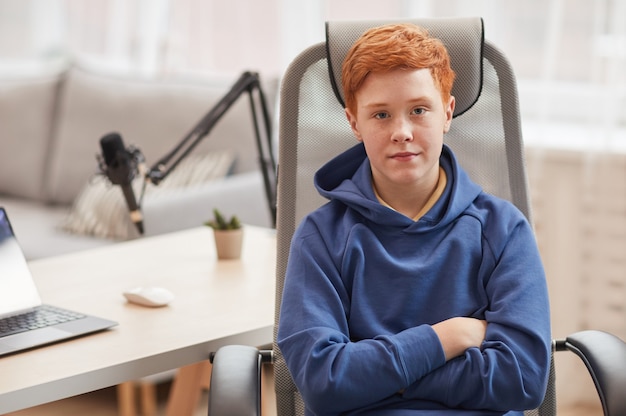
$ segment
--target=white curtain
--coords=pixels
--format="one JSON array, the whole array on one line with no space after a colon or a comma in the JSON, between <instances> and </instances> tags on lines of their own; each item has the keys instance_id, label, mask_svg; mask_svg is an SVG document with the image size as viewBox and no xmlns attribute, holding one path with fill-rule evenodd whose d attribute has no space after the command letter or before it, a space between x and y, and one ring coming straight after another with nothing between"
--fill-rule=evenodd
<instances>
[{"instance_id":1,"label":"white curtain","mask_svg":"<svg viewBox=\"0 0 626 416\"><path fill-rule=\"evenodd\" d=\"M486 37L508 53L519 80L520 95L527 140L538 145L575 146L593 145L595 149L626 149L624 128L626 121L626 2L619 0L529 0L522 2L508 2L493 0L389 0L384 2L369 0L234 0L0 0L0 72L10 73L32 71L41 66L70 60L104 70L131 72L153 77L176 75L202 75L253 70L269 76L280 75L294 56L308 46L324 39L324 21L335 19L358 19L453 16L483 16L485 23Z\"/></svg>"}]
</instances>

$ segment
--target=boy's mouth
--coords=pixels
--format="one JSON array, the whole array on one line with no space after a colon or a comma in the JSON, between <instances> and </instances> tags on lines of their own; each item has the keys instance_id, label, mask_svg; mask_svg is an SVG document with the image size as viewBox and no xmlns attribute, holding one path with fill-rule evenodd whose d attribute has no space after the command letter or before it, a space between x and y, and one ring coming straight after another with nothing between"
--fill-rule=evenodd
<instances>
[{"instance_id":1,"label":"boy's mouth","mask_svg":"<svg viewBox=\"0 0 626 416\"><path fill-rule=\"evenodd\" d=\"M396 160L402 161L406 161L410 160L416 156L418 155L416 153L408 152L400 152L393 154L391 157Z\"/></svg>"}]
</instances>

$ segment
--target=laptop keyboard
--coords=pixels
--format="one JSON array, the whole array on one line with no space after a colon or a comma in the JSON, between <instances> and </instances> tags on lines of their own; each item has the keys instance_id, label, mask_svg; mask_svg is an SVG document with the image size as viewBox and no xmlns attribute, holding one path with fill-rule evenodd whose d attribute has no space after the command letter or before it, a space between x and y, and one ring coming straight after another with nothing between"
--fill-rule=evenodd
<instances>
[{"instance_id":1,"label":"laptop keyboard","mask_svg":"<svg viewBox=\"0 0 626 416\"><path fill-rule=\"evenodd\" d=\"M19 315L15 315L0 319L0 337L11 335L17 333L28 331L78 319L84 317L85 315L75 312L53 307L48 305L42 305L31 311Z\"/></svg>"}]
</instances>

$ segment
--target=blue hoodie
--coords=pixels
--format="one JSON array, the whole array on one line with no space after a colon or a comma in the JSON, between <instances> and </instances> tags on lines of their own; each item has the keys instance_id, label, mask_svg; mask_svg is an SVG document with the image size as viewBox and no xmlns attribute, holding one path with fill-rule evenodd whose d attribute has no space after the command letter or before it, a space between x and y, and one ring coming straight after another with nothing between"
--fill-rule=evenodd
<instances>
[{"instance_id":1,"label":"blue hoodie","mask_svg":"<svg viewBox=\"0 0 626 416\"><path fill-rule=\"evenodd\" d=\"M305 402L307 415L432 415L522 415L521 409L536 408L543 399L549 372L551 342L548 295L544 272L532 229L522 213L510 203L483 192L460 167L450 149L444 146L439 162L448 177L443 195L421 219L415 221L379 203L372 188L370 165L363 146L359 144L333 159L316 173L315 185L321 195L331 200L303 220L293 236L281 308L278 342L292 376ZM485 340L480 348L470 348L461 356L446 362L441 344L431 325L459 315L488 321Z\"/></svg>"}]
</instances>

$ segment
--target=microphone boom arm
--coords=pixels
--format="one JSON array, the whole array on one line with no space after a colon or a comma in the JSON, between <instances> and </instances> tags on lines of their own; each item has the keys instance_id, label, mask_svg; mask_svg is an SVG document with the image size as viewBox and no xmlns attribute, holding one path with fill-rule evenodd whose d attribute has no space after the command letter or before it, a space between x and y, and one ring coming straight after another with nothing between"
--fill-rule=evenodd
<instances>
[{"instance_id":1,"label":"microphone boom arm","mask_svg":"<svg viewBox=\"0 0 626 416\"><path fill-rule=\"evenodd\" d=\"M269 113L266 101L261 85L258 73L245 71L226 94L171 151L156 162L144 176L156 186L171 173L176 167L210 132L220 119L243 94L247 92L249 96L259 158L259 162L263 177L266 196L272 220L274 227L276 223L276 165L272 143L272 133ZM259 126L259 119L263 119L264 131ZM266 143L263 145L262 134L265 134ZM256 89L258 94L256 100L253 93ZM257 114L259 104L261 109L261 115Z\"/></svg>"}]
</instances>

